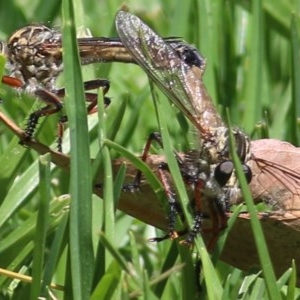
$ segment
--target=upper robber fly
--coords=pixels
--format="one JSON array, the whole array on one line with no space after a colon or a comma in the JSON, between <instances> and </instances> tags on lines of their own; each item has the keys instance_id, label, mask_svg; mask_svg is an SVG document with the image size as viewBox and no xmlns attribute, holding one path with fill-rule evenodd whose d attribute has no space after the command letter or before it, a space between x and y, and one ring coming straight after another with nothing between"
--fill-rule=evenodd
<instances>
[{"instance_id":1,"label":"upper robber fly","mask_svg":"<svg viewBox=\"0 0 300 300\"><path fill-rule=\"evenodd\" d=\"M0 42L0 52L7 56L10 76L15 77L21 80L27 85L41 85L50 90L54 88L54 82L63 69L62 36L58 30L42 25L28 25L14 32L7 42ZM118 38L94 37L88 37L86 38L78 38L78 42L79 52L82 64L89 64L99 62L112 62L135 63L135 59L130 54ZM170 46L175 48L185 44L182 40L174 38L166 38L165 40Z\"/></svg>"},{"instance_id":2,"label":"upper robber fly","mask_svg":"<svg viewBox=\"0 0 300 300\"><path fill-rule=\"evenodd\" d=\"M65 93L64 89L55 89L55 81L63 69L62 35L58 30L49 28L43 25L29 25L15 31L6 43L0 41L0 52L7 56L9 76L3 76L2 82L8 85L30 92L47 105L30 115L25 131L25 138L23 142L32 138L37 124L40 117L52 114L61 110L63 106L61 100ZM118 38L93 37L89 38L79 38L78 41L79 52L82 64L89 64L99 62L114 62L135 63L135 60L126 49ZM97 79L83 83L85 91L102 87L105 95L109 88L109 80ZM86 99L89 104L87 108L88 113L92 113L96 111L97 99L96 94L85 92ZM189 46L179 39L173 38L166 38L165 41L177 51L182 51L179 49ZM63 124L67 119L64 115L59 123L58 138L58 150L62 151L61 146L61 142L63 130ZM109 99L105 97L106 103L109 103Z\"/></svg>"}]
</instances>

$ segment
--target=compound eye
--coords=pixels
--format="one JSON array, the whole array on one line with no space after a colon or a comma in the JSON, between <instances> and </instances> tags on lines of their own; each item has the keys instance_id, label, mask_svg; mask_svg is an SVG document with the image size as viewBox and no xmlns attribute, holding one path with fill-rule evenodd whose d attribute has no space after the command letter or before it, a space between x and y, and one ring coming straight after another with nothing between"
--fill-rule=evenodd
<instances>
[{"instance_id":1,"label":"compound eye","mask_svg":"<svg viewBox=\"0 0 300 300\"><path fill-rule=\"evenodd\" d=\"M224 161L216 166L214 173L215 178L221 187L225 185L228 181L232 174L234 167L232 161Z\"/></svg>"},{"instance_id":2,"label":"compound eye","mask_svg":"<svg viewBox=\"0 0 300 300\"><path fill-rule=\"evenodd\" d=\"M7 46L5 42L1 41L0 42L0 54L5 55L7 55Z\"/></svg>"},{"instance_id":3,"label":"compound eye","mask_svg":"<svg viewBox=\"0 0 300 300\"><path fill-rule=\"evenodd\" d=\"M244 174L246 178L248 185L251 182L252 178L252 173L251 168L247 165L243 164L242 166Z\"/></svg>"}]
</instances>

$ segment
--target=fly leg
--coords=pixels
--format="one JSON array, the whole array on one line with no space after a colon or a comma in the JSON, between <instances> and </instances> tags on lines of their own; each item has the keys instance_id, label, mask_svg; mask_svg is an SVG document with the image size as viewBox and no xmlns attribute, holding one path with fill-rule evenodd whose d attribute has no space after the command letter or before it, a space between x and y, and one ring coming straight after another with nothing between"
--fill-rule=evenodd
<instances>
[{"instance_id":1,"label":"fly leg","mask_svg":"<svg viewBox=\"0 0 300 300\"><path fill-rule=\"evenodd\" d=\"M169 232L168 233L165 237L167 237L173 239L177 238L179 235L175 229L176 221L176 215L181 214L182 216L181 209L178 202L175 197L176 196L171 187L166 173L170 171L167 164L162 162L159 166L158 171L159 176L164 188L168 201L169 205L168 222L169 222L168 227ZM156 238L156 240L151 239L154 241L159 241L163 239L161 238Z\"/></svg>"},{"instance_id":2,"label":"fly leg","mask_svg":"<svg viewBox=\"0 0 300 300\"><path fill-rule=\"evenodd\" d=\"M15 88L22 88L24 87L24 83L20 80L14 77L8 76L3 76L1 80L3 84L5 84Z\"/></svg>"},{"instance_id":3,"label":"fly leg","mask_svg":"<svg viewBox=\"0 0 300 300\"><path fill-rule=\"evenodd\" d=\"M104 100L104 104L106 108L110 103L110 98L109 98L105 96L108 91L110 86L110 82L108 80L102 79L94 79L96 80L92 80L84 82L84 89L85 91L97 89L101 87L102 89L103 87ZM90 114L97 112L97 107L98 95L94 93L86 92L85 93L85 99L89 104L87 108L87 113ZM65 115L60 118L58 125L57 134L58 138L57 143L58 151L62 153L62 142L64 129L65 125L68 121L68 119L66 115ZM61 89L55 90L55 94L61 98L65 97L65 90L66 89L62 88Z\"/></svg>"},{"instance_id":4,"label":"fly leg","mask_svg":"<svg viewBox=\"0 0 300 300\"><path fill-rule=\"evenodd\" d=\"M148 157L151 145L153 142L154 141L158 143L160 147L164 148L163 147L162 141L160 133L156 132L152 132L149 136L146 143L142 154L141 159L145 163ZM128 185L128 188L131 189L138 189L141 182L142 176L142 172L139 170L138 169L136 175L132 184Z\"/></svg>"},{"instance_id":5,"label":"fly leg","mask_svg":"<svg viewBox=\"0 0 300 300\"><path fill-rule=\"evenodd\" d=\"M53 114L62 110L63 106L61 99L65 96L65 88L50 91L43 88L37 88L33 93L37 98L47 104L47 105L43 107L37 111L32 113L29 117L27 125L25 129L25 138L20 143L25 145L27 141L31 140L33 136L40 117L47 116ZM103 91L104 95L108 92L110 84L108 80L101 79L97 79L84 82L84 90L86 91L103 87ZM89 104L87 108L87 113L90 114L95 113L97 110L96 106L98 98L96 93L85 92L85 99ZM24 83L20 80L16 78L8 76L3 76L1 80L4 84L8 85L14 88L24 89L25 87ZM64 125L67 121L67 116L63 115L59 120L57 133L58 137L58 151L62 153L62 140L64 128ZM108 97L104 97L104 103L106 107L110 104L110 100Z\"/></svg>"},{"instance_id":6,"label":"fly leg","mask_svg":"<svg viewBox=\"0 0 300 300\"><path fill-rule=\"evenodd\" d=\"M94 79L96 80L92 80L84 82L84 89L85 91L94 89L98 89L101 87L103 90L104 99L104 103L105 107L108 107L110 103L110 98L105 96L109 90L110 86L110 84L109 80L103 79ZM88 114L92 114L96 112L97 112L97 102L98 98L96 94L85 92L86 101L90 103L87 109Z\"/></svg>"},{"instance_id":7,"label":"fly leg","mask_svg":"<svg viewBox=\"0 0 300 300\"><path fill-rule=\"evenodd\" d=\"M191 247L193 244L196 236L201 232L203 220L203 211L202 198L201 191L203 190L204 186L205 183L201 179L197 179L197 180L194 185L195 200L194 215L194 221L192 229L189 231L187 237L181 243Z\"/></svg>"},{"instance_id":8,"label":"fly leg","mask_svg":"<svg viewBox=\"0 0 300 300\"><path fill-rule=\"evenodd\" d=\"M109 80L103 79L93 79L95 80L86 81L83 83L84 91L95 90L101 88L103 88L103 92L104 96L106 95L109 90L110 86L110 84ZM87 108L87 110L88 114L92 114L96 112L97 112L97 107L96 109L98 97L96 93L85 92L85 98L86 100L89 104ZM65 90L66 89L62 88L61 89L55 90L55 94L61 98L65 97ZM106 108L110 103L110 98L106 97L104 97L104 102Z\"/></svg>"},{"instance_id":9,"label":"fly leg","mask_svg":"<svg viewBox=\"0 0 300 300\"><path fill-rule=\"evenodd\" d=\"M40 117L47 116L58 112L63 109L63 105L59 97L56 96L56 95L49 91L41 88L38 89L34 91L34 93L38 98L39 99L46 103L47 103L47 105L36 111L30 114L28 122L26 127L25 132L26 137L24 141L21 141L21 144L32 139L35 130L38 123Z\"/></svg>"},{"instance_id":10,"label":"fly leg","mask_svg":"<svg viewBox=\"0 0 300 300\"><path fill-rule=\"evenodd\" d=\"M37 88L33 93L34 95L46 104L48 104L37 111L32 113L29 117L26 128L25 127L24 140L20 140L20 144L26 144L26 142L32 139L35 130L38 123L39 118L45 116L53 114L61 110L62 108L62 103L59 97L53 93L45 89L41 88ZM20 80L16 78L8 76L3 76L1 80L4 84L8 85L14 88L24 89L24 83Z\"/></svg>"},{"instance_id":11,"label":"fly leg","mask_svg":"<svg viewBox=\"0 0 300 300\"><path fill-rule=\"evenodd\" d=\"M177 214L181 214L181 209L178 202L175 197L176 196L172 189L171 185L170 185L168 176L169 170L167 163L160 163L158 167L158 175L163 186L168 200L169 206L168 223L168 232L166 236L160 237L150 239L150 241L158 242L169 238L174 239L183 234L176 232L175 228L176 218ZM163 146L161 135L157 132L152 132L148 138L141 158L143 162L147 161L151 145L154 141L158 143L162 148ZM138 169L135 178L132 184L127 184L129 185L124 186L124 191L133 191L139 188L140 183L142 178L142 172ZM175 152L175 155L179 162L180 158Z\"/></svg>"}]
</instances>

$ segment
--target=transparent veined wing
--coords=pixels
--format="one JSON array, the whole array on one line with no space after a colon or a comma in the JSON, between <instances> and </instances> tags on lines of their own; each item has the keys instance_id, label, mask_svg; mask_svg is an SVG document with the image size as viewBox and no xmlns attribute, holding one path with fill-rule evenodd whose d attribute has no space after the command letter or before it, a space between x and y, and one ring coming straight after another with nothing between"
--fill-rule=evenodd
<instances>
[{"instance_id":1,"label":"transparent veined wing","mask_svg":"<svg viewBox=\"0 0 300 300\"><path fill-rule=\"evenodd\" d=\"M203 138L216 128L224 126L222 121L205 89L202 79L202 75L205 65L205 61L196 50L195 48L187 44L174 47L169 45L146 25L137 17L121 10L116 17L116 27L120 38L123 44L143 69L154 82L178 108L179 110L183 112L198 129Z\"/></svg>"}]
</instances>

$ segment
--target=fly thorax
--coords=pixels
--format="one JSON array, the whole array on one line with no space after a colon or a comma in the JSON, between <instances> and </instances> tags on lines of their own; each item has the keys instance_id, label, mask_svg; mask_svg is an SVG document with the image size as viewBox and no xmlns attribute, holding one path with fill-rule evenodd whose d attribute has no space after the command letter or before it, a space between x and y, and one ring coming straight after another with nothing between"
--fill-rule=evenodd
<instances>
[{"instance_id":1,"label":"fly thorax","mask_svg":"<svg viewBox=\"0 0 300 300\"><path fill-rule=\"evenodd\" d=\"M228 130L227 128L222 126L223 127L219 127L212 129L211 129L209 137L204 139L203 142L203 154L206 158L210 164L215 164L224 160L224 154L228 153Z\"/></svg>"},{"instance_id":2,"label":"fly thorax","mask_svg":"<svg viewBox=\"0 0 300 300\"><path fill-rule=\"evenodd\" d=\"M184 162L181 167L181 172L186 182L191 185L199 181L199 180L204 181L206 181L210 175L210 166L206 159L203 159L200 151L198 150L190 150L190 151L186 153L184 158Z\"/></svg>"},{"instance_id":3,"label":"fly thorax","mask_svg":"<svg viewBox=\"0 0 300 300\"><path fill-rule=\"evenodd\" d=\"M229 139L228 128L224 127L218 127L211 131L211 136L207 140L203 141L203 149L206 154L207 159L209 160L211 164L215 164L219 163L223 161L230 160L230 144ZM233 128L232 132L235 139L236 151L242 163L247 162L250 158L250 142L248 137L238 128Z\"/></svg>"}]
</instances>

